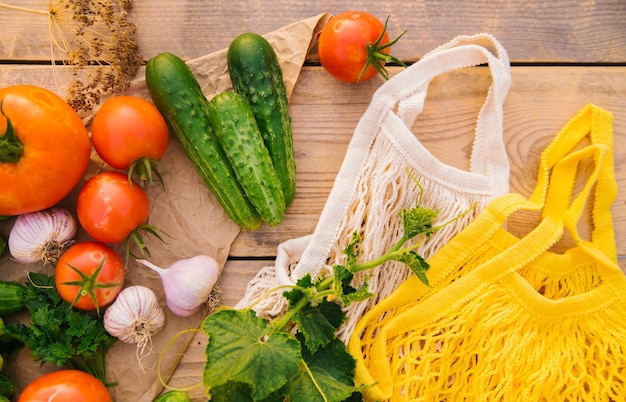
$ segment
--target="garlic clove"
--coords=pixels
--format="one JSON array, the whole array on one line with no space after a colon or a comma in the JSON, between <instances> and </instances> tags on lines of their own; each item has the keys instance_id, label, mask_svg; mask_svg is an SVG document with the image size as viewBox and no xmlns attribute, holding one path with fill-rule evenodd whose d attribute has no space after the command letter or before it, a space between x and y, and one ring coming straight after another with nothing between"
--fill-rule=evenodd
<instances>
[{"instance_id":1,"label":"garlic clove","mask_svg":"<svg viewBox=\"0 0 626 402\"><path fill-rule=\"evenodd\" d=\"M39 262L48 263L55 263L67 248L73 244L77 229L76 221L70 212L62 208L49 208L49 209L18 215L9 235L8 243L10 254L16 261L26 264Z\"/></svg>"},{"instance_id":2,"label":"garlic clove","mask_svg":"<svg viewBox=\"0 0 626 402\"><path fill-rule=\"evenodd\" d=\"M143 259L138 259L137 261L158 273L161 277L166 298L166 303L169 309L176 315L182 317L187 317L192 315L198 311L202 305L206 303L219 277L219 267L215 259L209 256L203 255L199 255L191 258L179 260L166 269L161 268Z\"/></svg>"}]
</instances>

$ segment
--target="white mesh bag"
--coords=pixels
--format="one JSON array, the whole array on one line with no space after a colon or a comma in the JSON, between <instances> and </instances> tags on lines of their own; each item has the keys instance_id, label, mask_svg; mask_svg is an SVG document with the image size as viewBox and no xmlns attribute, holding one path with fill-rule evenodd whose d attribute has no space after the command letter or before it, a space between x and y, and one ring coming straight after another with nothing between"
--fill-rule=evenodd
<instances>
[{"instance_id":1,"label":"white mesh bag","mask_svg":"<svg viewBox=\"0 0 626 402\"><path fill-rule=\"evenodd\" d=\"M275 265L262 268L249 283L245 295L234 308L252 307L260 316L279 316L287 305L281 290L271 292L275 287L291 284L309 272L314 277L321 272L330 272L334 263L345 264L343 251L355 230L361 234L362 240L359 250L359 260L369 261L388 251L402 235L401 210L416 206L421 192L416 180L424 189L420 205L440 211L435 225L446 222L469 210L467 214L437 232L415 250L426 259L470 222L489 201L509 190L509 163L503 138L503 104L510 86L510 64L505 50L493 36L482 33L469 36L460 36L432 51L402 72L392 77L377 90L355 129L344 159L313 234L284 242L278 247ZM436 77L455 70L485 64L489 66L492 80L483 105L477 117L468 171L444 163L429 152L412 132L414 122L423 109L429 83ZM386 296L411 275L410 268L393 261L354 276L354 286L358 287L367 276L370 291L377 296L351 305L345 309L348 319L337 335L346 342L355 324L366 310Z\"/></svg>"}]
</instances>

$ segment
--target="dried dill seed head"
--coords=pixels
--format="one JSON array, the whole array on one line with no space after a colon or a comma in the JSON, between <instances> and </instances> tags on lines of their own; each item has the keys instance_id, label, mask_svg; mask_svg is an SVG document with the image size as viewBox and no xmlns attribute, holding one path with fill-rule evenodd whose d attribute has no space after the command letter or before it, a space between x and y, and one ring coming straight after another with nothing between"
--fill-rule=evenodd
<instances>
[{"instance_id":1,"label":"dried dill seed head","mask_svg":"<svg viewBox=\"0 0 626 402\"><path fill-rule=\"evenodd\" d=\"M136 41L136 26L128 19L128 12L132 6L132 1L91 0L65 1L58 0L54 3L58 6L70 7L72 21L64 21L70 28L67 36L73 40L67 42L68 65L73 68L75 77L69 85L67 102L77 111L88 111L98 104L102 95L109 93L119 93L127 89L143 60ZM53 13L51 8L51 19Z\"/></svg>"},{"instance_id":2,"label":"dried dill seed head","mask_svg":"<svg viewBox=\"0 0 626 402\"><path fill-rule=\"evenodd\" d=\"M132 7L132 0L49 0L48 11L32 9L0 3L0 7L17 11L28 12L43 15L48 15L52 53L51 58L54 64L58 59L70 67L72 76L67 91L67 101L75 110L88 112L99 103L101 96L108 93L118 93L127 89L143 61L136 40L136 26L129 20L128 13Z\"/></svg>"}]
</instances>

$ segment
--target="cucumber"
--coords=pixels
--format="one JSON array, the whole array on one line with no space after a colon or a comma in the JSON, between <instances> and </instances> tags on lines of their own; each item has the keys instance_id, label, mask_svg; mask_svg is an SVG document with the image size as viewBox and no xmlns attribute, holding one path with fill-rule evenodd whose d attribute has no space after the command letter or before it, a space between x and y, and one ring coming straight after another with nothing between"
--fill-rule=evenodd
<instances>
[{"instance_id":1,"label":"cucumber","mask_svg":"<svg viewBox=\"0 0 626 402\"><path fill-rule=\"evenodd\" d=\"M25 307L24 300L26 288L22 285L16 282L10 281L0 281L0 318L17 312L21 310Z\"/></svg>"},{"instance_id":2,"label":"cucumber","mask_svg":"<svg viewBox=\"0 0 626 402\"><path fill-rule=\"evenodd\" d=\"M147 88L154 104L163 115L206 185L213 194L228 216L241 227L252 230L260 228L262 220L248 199L235 174L225 154L210 127L208 120L208 101L202 92L199 83L185 62L174 54L165 52L150 59L147 64L145 74Z\"/></svg>"},{"instance_id":3,"label":"cucumber","mask_svg":"<svg viewBox=\"0 0 626 402\"><path fill-rule=\"evenodd\" d=\"M209 121L212 129L225 152L237 177L248 197L263 221L272 226L276 226L283 220L285 209L284 197L278 176L273 166L268 150L265 146L257 124L250 106L243 96L233 91L225 91L212 98L209 102Z\"/></svg>"},{"instance_id":4,"label":"cucumber","mask_svg":"<svg viewBox=\"0 0 626 402\"><path fill-rule=\"evenodd\" d=\"M295 195L296 187L295 162L290 114L288 110L288 103L281 69L275 52L270 43L264 38L256 33L246 32L236 37L231 43L227 52L227 61L230 77L235 91L243 95L251 106L265 143L281 183L286 206L290 205Z\"/></svg>"}]
</instances>

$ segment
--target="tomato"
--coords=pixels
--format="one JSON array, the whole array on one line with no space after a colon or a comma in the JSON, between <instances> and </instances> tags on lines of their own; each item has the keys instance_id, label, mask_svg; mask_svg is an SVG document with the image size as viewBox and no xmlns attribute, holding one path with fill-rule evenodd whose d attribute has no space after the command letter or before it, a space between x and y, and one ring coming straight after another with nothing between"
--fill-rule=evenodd
<instances>
[{"instance_id":1,"label":"tomato","mask_svg":"<svg viewBox=\"0 0 626 402\"><path fill-rule=\"evenodd\" d=\"M68 401L77 402L112 402L112 396L102 382L95 377L85 372L77 370L58 370L40 376L28 384L19 396L17 402L64 402Z\"/></svg>"},{"instance_id":2,"label":"tomato","mask_svg":"<svg viewBox=\"0 0 626 402\"><path fill-rule=\"evenodd\" d=\"M342 81L351 83L362 82L370 79L380 73L387 79L387 73L384 67L386 63L392 60L404 66L401 61L394 57L389 55L391 45L395 43L403 34L390 43L385 24L369 13L361 11L349 11L330 18L321 31L318 41L318 54L323 68L334 77Z\"/></svg>"},{"instance_id":3,"label":"tomato","mask_svg":"<svg viewBox=\"0 0 626 402\"><path fill-rule=\"evenodd\" d=\"M142 98L135 96L114 96L105 101L95 115L91 127L92 139L95 150L104 162L117 169L137 171L142 180L148 180L152 167L151 161L159 161L166 151L168 146L169 134L167 122L155 106Z\"/></svg>"},{"instance_id":4,"label":"tomato","mask_svg":"<svg viewBox=\"0 0 626 402\"><path fill-rule=\"evenodd\" d=\"M82 310L96 310L111 303L117 296L122 289L125 278L125 264L121 257L111 248L101 243L87 241L76 243L66 250L58 261L55 270L55 283L60 296L75 307ZM82 272L82 277L76 270Z\"/></svg>"},{"instance_id":5,"label":"tomato","mask_svg":"<svg viewBox=\"0 0 626 402\"><path fill-rule=\"evenodd\" d=\"M16 85L0 89L0 101L2 105L0 116L0 182L2 186L0 193L0 215L16 215L40 210L51 207L66 197L81 179L90 161L91 143L86 129L80 117L61 97L46 89L29 85Z\"/></svg>"},{"instance_id":6,"label":"tomato","mask_svg":"<svg viewBox=\"0 0 626 402\"><path fill-rule=\"evenodd\" d=\"M123 241L138 227L148 219L150 205L149 199L145 191L139 186L130 182L127 176L119 172L109 171L98 174L87 181L79 192L77 199L76 210L80 224L87 233L96 240L109 244L113 244Z\"/></svg>"}]
</instances>

